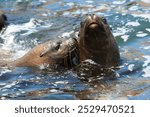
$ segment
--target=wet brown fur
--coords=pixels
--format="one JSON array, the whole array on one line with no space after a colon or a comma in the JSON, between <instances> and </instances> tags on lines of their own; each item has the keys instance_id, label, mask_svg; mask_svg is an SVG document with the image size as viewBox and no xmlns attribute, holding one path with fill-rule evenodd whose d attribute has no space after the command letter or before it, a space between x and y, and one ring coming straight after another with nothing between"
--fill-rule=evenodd
<instances>
[{"instance_id":1,"label":"wet brown fur","mask_svg":"<svg viewBox=\"0 0 150 117\"><path fill-rule=\"evenodd\" d=\"M120 56L119 54L119 50L116 42L113 36L110 28L106 21L103 17L99 17L95 15L88 15L85 19L81 24L79 34L79 38L72 41L72 45L70 45L70 41L66 40L66 41L54 43L52 42L48 42L38 45L29 51L29 52L19 59L10 63L9 65L14 66L22 67L26 66L29 67L33 67L43 65L50 66L55 64L67 67L72 67L77 64L78 64L87 59L91 59L97 63L101 65L106 67L117 66L119 63ZM75 58L77 62L78 63L72 62L74 58ZM70 46L72 46L71 48L70 50Z\"/></svg>"}]
</instances>

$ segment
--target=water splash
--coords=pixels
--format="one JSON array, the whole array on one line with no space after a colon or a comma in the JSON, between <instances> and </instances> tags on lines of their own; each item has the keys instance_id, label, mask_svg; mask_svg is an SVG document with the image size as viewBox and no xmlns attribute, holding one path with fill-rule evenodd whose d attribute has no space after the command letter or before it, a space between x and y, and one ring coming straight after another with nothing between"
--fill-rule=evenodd
<instances>
[{"instance_id":1,"label":"water splash","mask_svg":"<svg viewBox=\"0 0 150 117\"><path fill-rule=\"evenodd\" d=\"M24 38L22 37L27 37L31 34L36 33L44 29L49 29L52 25L52 23L43 22L43 21L35 19L36 18L31 18L29 22L22 24L14 25L16 24L10 24L0 36L4 41L4 43L1 49L8 50L13 50L16 52L14 56L17 55L21 56L31 48L22 49L22 46L24 46L19 44L23 41L27 41L26 40L17 40L19 36L19 39ZM35 42L33 42L38 44L38 41L37 43L36 40L29 40L31 41L35 41ZM18 45L17 41L21 41L20 42ZM17 51L15 51L16 49Z\"/></svg>"}]
</instances>

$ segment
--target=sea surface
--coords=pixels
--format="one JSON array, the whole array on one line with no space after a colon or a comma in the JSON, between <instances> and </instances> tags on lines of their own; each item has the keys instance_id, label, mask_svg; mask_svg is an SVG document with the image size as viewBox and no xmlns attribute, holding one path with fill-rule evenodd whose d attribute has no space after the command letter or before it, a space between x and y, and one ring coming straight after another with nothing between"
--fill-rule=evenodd
<instances>
[{"instance_id":1,"label":"sea surface","mask_svg":"<svg viewBox=\"0 0 150 117\"><path fill-rule=\"evenodd\" d=\"M0 61L10 60L14 60L22 56L35 46L48 40L68 39L78 35L78 32L80 23L86 14L95 14L105 16L118 43L121 55L121 63L118 69L110 69L110 73L105 80L105 75L99 72L99 69L94 71L96 64L90 60L86 61L94 65L89 70L86 66L76 71L72 69L68 70L45 70L40 67L39 69L27 68L19 68L9 69L5 67L0 67L0 100L29 100L27 99L35 100L66 100L87 99L102 100L100 99L117 100L150 100L150 0L0 0L0 10L4 11L8 18L9 25L0 33Z\"/></svg>"}]
</instances>

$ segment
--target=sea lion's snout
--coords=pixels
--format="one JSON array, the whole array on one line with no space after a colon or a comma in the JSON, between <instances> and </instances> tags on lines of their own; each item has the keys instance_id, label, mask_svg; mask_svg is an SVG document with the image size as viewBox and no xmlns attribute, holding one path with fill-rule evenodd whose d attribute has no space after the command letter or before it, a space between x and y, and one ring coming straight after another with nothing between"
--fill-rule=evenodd
<instances>
[{"instance_id":1,"label":"sea lion's snout","mask_svg":"<svg viewBox=\"0 0 150 117\"><path fill-rule=\"evenodd\" d=\"M107 30L110 30L106 28L108 28L107 20L103 17L98 16L94 14L90 14L86 16L85 20L81 22L81 25L79 35L82 36L82 35L85 36L92 36L96 34L98 37L98 35L102 36L102 35L106 36L107 34Z\"/></svg>"},{"instance_id":2,"label":"sea lion's snout","mask_svg":"<svg viewBox=\"0 0 150 117\"><path fill-rule=\"evenodd\" d=\"M90 31L95 30L93 31L98 30L100 31L100 30L104 31L105 25L107 25L107 22L105 18L103 17L98 17L97 15L93 14L94 15L89 15L87 18L87 22L86 20L87 24L86 23L87 27L86 25L87 29L85 30L92 30Z\"/></svg>"},{"instance_id":3,"label":"sea lion's snout","mask_svg":"<svg viewBox=\"0 0 150 117\"><path fill-rule=\"evenodd\" d=\"M97 29L99 25L97 23L93 23L89 25L88 28L91 29Z\"/></svg>"}]
</instances>

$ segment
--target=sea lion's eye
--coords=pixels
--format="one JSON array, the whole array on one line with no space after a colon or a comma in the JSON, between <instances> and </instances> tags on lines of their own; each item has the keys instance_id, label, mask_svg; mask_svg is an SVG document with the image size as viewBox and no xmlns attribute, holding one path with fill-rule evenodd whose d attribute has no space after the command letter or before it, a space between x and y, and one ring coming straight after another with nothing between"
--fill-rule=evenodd
<instances>
[{"instance_id":1,"label":"sea lion's eye","mask_svg":"<svg viewBox=\"0 0 150 117\"><path fill-rule=\"evenodd\" d=\"M102 17L102 19L105 25L106 23L107 25L107 21L106 18Z\"/></svg>"}]
</instances>

